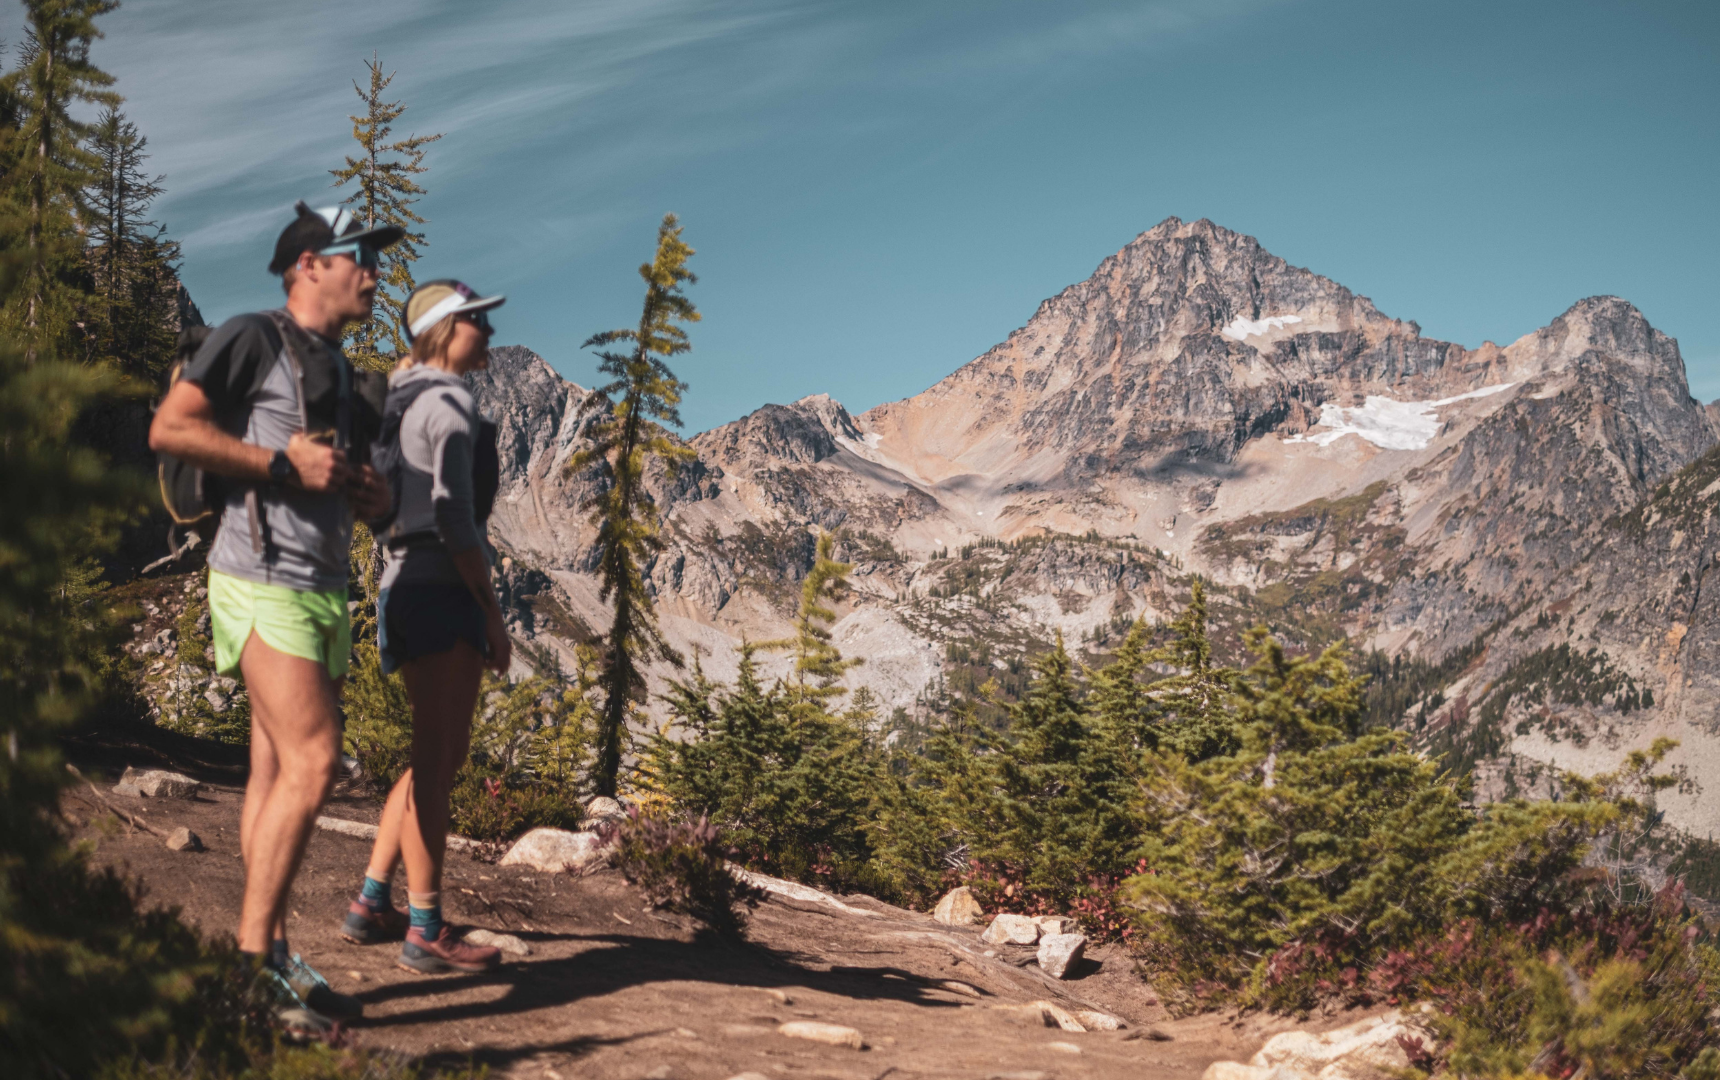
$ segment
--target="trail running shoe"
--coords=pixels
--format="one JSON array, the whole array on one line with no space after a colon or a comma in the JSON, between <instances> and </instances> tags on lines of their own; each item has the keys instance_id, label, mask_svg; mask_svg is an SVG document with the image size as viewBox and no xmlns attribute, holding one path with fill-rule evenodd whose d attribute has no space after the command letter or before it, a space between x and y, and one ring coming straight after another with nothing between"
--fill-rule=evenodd
<instances>
[{"instance_id":1,"label":"trail running shoe","mask_svg":"<svg viewBox=\"0 0 1720 1080\"><path fill-rule=\"evenodd\" d=\"M339 934L349 942L360 945L370 945L404 938L409 924L407 912L395 907L374 908L359 900L354 900L350 905Z\"/></svg>"},{"instance_id":2,"label":"trail running shoe","mask_svg":"<svg viewBox=\"0 0 1720 1080\"><path fill-rule=\"evenodd\" d=\"M336 1021L306 1006L300 996L280 970L265 964L258 970L254 993L262 995L275 1027L288 1042L303 1044L315 1041L333 1042L339 1038L339 1026Z\"/></svg>"},{"instance_id":3,"label":"trail running shoe","mask_svg":"<svg viewBox=\"0 0 1720 1080\"><path fill-rule=\"evenodd\" d=\"M299 954L294 954L287 963L283 975L284 980L304 1005L312 1011L339 1021L357 1019L363 1015L363 1003L355 997L332 990L325 978L304 962Z\"/></svg>"},{"instance_id":4,"label":"trail running shoe","mask_svg":"<svg viewBox=\"0 0 1720 1080\"><path fill-rule=\"evenodd\" d=\"M452 971L477 972L492 970L502 962L499 948L474 945L454 937L451 926L444 924L438 937L433 941L425 939L419 927L411 927L406 935L398 965L404 969L426 974L440 974Z\"/></svg>"}]
</instances>

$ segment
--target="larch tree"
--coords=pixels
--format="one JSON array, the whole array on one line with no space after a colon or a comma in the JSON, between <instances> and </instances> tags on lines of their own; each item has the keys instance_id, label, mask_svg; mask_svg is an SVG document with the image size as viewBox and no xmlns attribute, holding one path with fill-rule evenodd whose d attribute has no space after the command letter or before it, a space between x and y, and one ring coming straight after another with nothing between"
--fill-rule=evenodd
<instances>
[{"instance_id":1,"label":"larch tree","mask_svg":"<svg viewBox=\"0 0 1720 1080\"><path fill-rule=\"evenodd\" d=\"M657 507L644 487L648 466L654 459L672 474L695 454L671 435L668 428L681 426L678 406L685 388L664 361L691 348L684 325L701 318L682 287L697 280L686 264L695 251L683 241L677 218L671 213L662 219L654 259L638 268L647 288L638 327L594 334L582 347L630 344L630 349L599 351L599 371L612 380L593 390L581 404L581 415L596 415L586 432L590 442L567 461L567 472L576 473L603 462L608 467L610 483L586 502L598 532L602 600L614 605L600 679L606 698L597 726L594 786L598 795L616 795L624 742L636 699L645 693L643 666L652 656L680 667L681 656L662 638L644 578L645 564L662 548Z\"/></svg>"},{"instance_id":2,"label":"larch tree","mask_svg":"<svg viewBox=\"0 0 1720 1080\"><path fill-rule=\"evenodd\" d=\"M402 240L382 252L376 303L379 312L350 332L350 352L359 362L378 368L387 366L381 355L385 346L399 356L408 350L404 322L404 305L416 283L411 269L427 239L421 228L427 220L411 208L426 192L414 178L429 171L423 161L427 145L443 137L439 134L394 138L393 126L406 110L404 102L383 100L396 72L385 74L377 56L366 62L369 78L367 87L354 82L354 89L363 104L363 113L350 116L360 153L347 156L343 168L330 170L337 188L353 182L358 186L346 199L367 228L389 223L407 230Z\"/></svg>"},{"instance_id":3,"label":"larch tree","mask_svg":"<svg viewBox=\"0 0 1720 1080\"><path fill-rule=\"evenodd\" d=\"M99 162L86 144L95 126L74 116L81 106L117 106L121 98L108 88L115 80L90 62L89 51L92 41L103 36L95 19L118 8L117 0L25 0L26 39L20 51L20 66L4 78L4 90L19 112L8 181L25 216L25 277L20 315L28 362L33 362L43 343L60 329L54 322L71 323L71 313L58 303L57 273L77 255L67 248L83 211L83 195L99 171Z\"/></svg>"},{"instance_id":4,"label":"larch tree","mask_svg":"<svg viewBox=\"0 0 1720 1080\"><path fill-rule=\"evenodd\" d=\"M845 671L864 663L860 658L845 659L833 643L829 626L836 618L836 612L829 606L846 589L846 578L853 566L833 559L834 539L829 533L822 533L817 541L815 563L802 583L802 596L796 619L794 637L766 643L760 647L790 651L795 658L792 692L797 701L816 703L822 708L826 702L846 692L839 684Z\"/></svg>"}]
</instances>

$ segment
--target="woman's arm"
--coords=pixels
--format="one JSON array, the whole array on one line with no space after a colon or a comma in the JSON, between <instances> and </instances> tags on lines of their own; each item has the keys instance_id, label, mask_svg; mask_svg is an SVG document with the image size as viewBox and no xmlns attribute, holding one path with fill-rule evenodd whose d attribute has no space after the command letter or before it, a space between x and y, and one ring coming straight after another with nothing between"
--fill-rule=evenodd
<instances>
[{"instance_id":1,"label":"woman's arm","mask_svg":"<svg viewBox=\"0 0 1720 1080\"><path fill-rule=\"evenodd\" d=\"M484 611L489 652L489 666L499 674L507 671L511 653L511 641L505 629L499 604L489 581L489 570L473 508L471 418L449 394L434 390L421 397L411 411L425 410L422 419L435 464L431 494L438 533L468 589Z\"/></svg>"},{"instance_id":2,"label":"woman's arm","mask_svg":"<svg viewBox=\"0 0 1720 1080\"><path fill-rule=\"evenodd\" d=\"M486 627L485 632L489 647L488 666L498 674L505 674L511 661L511 640L506 630L499 604L489 581L489 569L481 547L473 547L461 552L451 553L451 557L464 582L484 611Z\"/></svg>"}]
</instances>

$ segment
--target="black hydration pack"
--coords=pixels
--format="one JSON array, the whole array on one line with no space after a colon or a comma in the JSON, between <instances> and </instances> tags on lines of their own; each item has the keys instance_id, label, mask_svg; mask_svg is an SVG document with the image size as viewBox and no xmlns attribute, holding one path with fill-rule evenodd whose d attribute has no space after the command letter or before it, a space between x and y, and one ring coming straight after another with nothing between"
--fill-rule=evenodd
<instances>
[{"instance_id":1,"label":"black hydration pack","mask_svg":"<svg viewBox=\"0 0 1720 1080\"><path fill-rule=\"evenodd\" d=\"M172 532L201 524L219 513L223 504L223 496L214 478L205 474L203 470L166 453L158 453L158 480L163 503L171 519L170 548L176 546ZM168 375L166 389L171 390L181 377L185 367L195 355L212 331L211 326L186 327L179 335L175 361Z\"/></svg>"},{"instance_id":2,"label":"black hydration pack","mask_svg":"<svg viewBox=\"0 0 1720 1080\"><path fill-rule=\"evenodd\" d=\"M399 507L404 494L405 472L408 467L401 444L401 427L405 414L423 393L440 388L435 382L417 381L403 389L390 389L382 411L381 432L371 446L370 462L389 485L390 507L384 514L365 522L378 542L385 544L409 543L421 539L436 539L433 533L406 534L400 531L398 520ZM474 519L479 526L485 525L491 513L499 486L499 462L496 424L480 416L472 453Z\"/></svg>"}]
</instances>

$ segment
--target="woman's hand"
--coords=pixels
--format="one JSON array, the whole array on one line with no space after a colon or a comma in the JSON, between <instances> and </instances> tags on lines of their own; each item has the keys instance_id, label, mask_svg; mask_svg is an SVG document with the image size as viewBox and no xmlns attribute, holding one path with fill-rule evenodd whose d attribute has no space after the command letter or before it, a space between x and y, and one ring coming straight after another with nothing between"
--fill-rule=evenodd
<instances>
[{"instance_id":1,"label":"woman's hand","mask_svg":"<svg viewBox=\"0 0 1720 1080\"><path fill-rule=\"evenodd\" d=\"M485 610L485 630L489 651L487 666L498 675L505 675L511 663L511 639L507 632L499 605L493 602Z\"/></svg>"}]
</instances>

